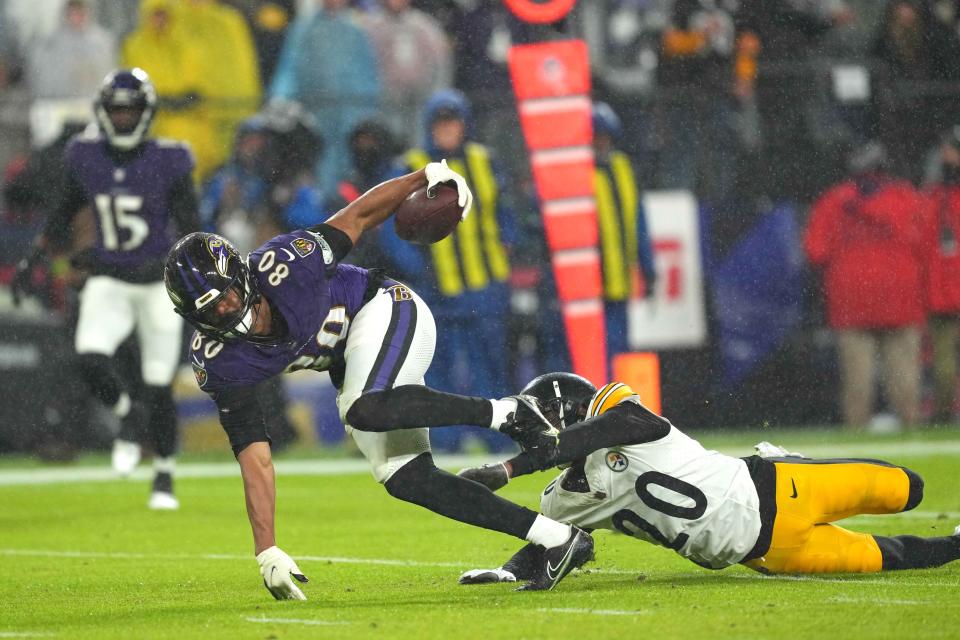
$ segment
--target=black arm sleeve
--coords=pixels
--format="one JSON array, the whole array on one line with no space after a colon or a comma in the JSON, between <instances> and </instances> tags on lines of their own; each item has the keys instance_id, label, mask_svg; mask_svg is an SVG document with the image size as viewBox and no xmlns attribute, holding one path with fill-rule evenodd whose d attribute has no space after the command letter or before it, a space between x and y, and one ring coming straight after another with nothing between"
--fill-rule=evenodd
<instances>
[{"instance_id":1,"label":"black arm sleeve","mask_svg":"<svg viewBox=\"0 0 960 640\"><path fill-rule=\"evenodd\" d=\"M199 229L198 206L197 194L190 173L185 173L171 185L169 194L170 212L177 228L178 234L182 236Z\"/></svg>"},{"instance_id":2,"label":"black arm sleeve","mask_svg":"<svg viewBox=\"0 0 960 640\"><path fill-rule=\"evenodd\" d=\"M308 231L321 235L326 240L334 254L337 262L342 261L353 247L353 243L348 235L342 231L332 226L323 223L307 228Z\"/></svg>"},{"instance_id":3,"label":"black arm sleeve","mask_svg":"<svg viewBox=\"0 0 960 640\"><path fill-rule=\"evenodd\" d=\"M271 442L267 432L264 413L259 400L259 395L256 387L238 387L225 389L210 393L217 406L221 424L227 434L233 451L236 456L248 446L255 442Z\"/></svg>"},{"instance_id":4,"label":"black arm sleeve","mask_svg":"<svg viewBox=\"0 0 960 640\"><path fill-rule=\"evenodd\" d=\"M57 204L49 214L44 226L43 235L54 249L61 250L70 245L72 220L87 201L86 191L72 170L68 169L62 196Z\"/></svg>"},{"instance_id":5,"label":"black arm sleeve","mask_svg":"<svg viewBox=\"0 0 960 640\"><path fill-rule=\"evenodd\" d=\"M669 433L671 426L668 420L655 414L642 405L631 402L622 402L613 408L599 416L587 420L561 432L558 445L558 464L565 464L584 457L595 451L610 447L631 445L654 441L664 437Z\"/></svg>"},{"instance_id":6,"label":"black arm sleeve","mask_svg":"<svg viewBox=\"0 0 960 640\"><path fill-rule=\"evenodd\" d=\"M664 418L653 413L643 406L632 402L623 402L600 416L582 422L561 432L559 438L556 465L568 464L601 449L651 442L664 437L669 433L671 426L670 422ZM534 459L527 453L522 453L508 461L511 467L511 478L529 474L540 469Z\"/></svg>"}]
</instances>

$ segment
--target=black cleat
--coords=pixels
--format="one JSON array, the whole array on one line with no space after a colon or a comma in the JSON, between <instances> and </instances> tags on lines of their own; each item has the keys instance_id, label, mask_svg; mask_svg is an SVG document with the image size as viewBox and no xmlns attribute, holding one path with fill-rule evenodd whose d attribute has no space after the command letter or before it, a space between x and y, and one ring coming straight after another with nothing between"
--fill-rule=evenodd
<instances>
[{"instance_id":1,"label":"black cleat","mask_svg":"<svg viewBox=\"0 0 960 640\"><path fill-rule=\"evenodd\" d=\"M535 397L526 395L509 396L517 402L517 408L515 412L509 415L507 421L499 426L499 431L507 435L520 445L521 449L530 455L538 464L539 468L544 469L555 466L553 462L556 458L559 435L559 431L545 415L542 410L538 401Z\"/></svg>"},{"instance_id":2,"label":"black cleat","mask_svg":"<svg viewBox=\"0 0 960 640\"><path fill-rule=\"evenodd\" d=\"M510 572L519 580L530 580L534 578L538 569L543 563L543 555L545 551L544 547L532 543L528 543L515 554L503 565L502 569Z\"/></svg>"},{"instance_id":3,"label":"black cleat","mask_svg":"<svg viewBox=\"0 0 960 640\"><path fill-rule=\"evenodd\" d=\"M591 535L573 525L570 537L564 544L544 550L540 563L534 570L534 574L528 583L516 590L551 590L572 570L580 567L593 559L594 542Z\"/></svg>"}]
</instances>

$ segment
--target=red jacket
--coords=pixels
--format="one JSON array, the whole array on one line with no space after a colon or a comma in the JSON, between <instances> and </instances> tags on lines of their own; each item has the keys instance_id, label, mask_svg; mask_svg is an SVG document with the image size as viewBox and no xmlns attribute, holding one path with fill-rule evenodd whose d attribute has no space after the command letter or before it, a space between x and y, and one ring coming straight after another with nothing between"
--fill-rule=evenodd
<instances>
[{"instance_id":1,"label":"red jacket","mask_svg":"<svg viewBox=\"0 0 960 640\"><path fill-rule=\"evenodd\" d=\"M934 185L927 195L928 206L925 219L925 237L926 241L925 260L927 278L925 290L927 307L931 313L944 314L960 314L960 185Z\"/></svg>"},{"instance_id":2,"label":"red jacket","mask_svg":"<svg viewBox=\"0 0 960 640\"><path fill-rule=\"evenodd\" d=\"M822 268L829 324L835 328L896 328L922 323L925 317L923 297L923 269L925 200L908 182L877 176L856 182L851 179L826 191L813 206L803 243L810 263Z\"/></svg>"}]
</instances>

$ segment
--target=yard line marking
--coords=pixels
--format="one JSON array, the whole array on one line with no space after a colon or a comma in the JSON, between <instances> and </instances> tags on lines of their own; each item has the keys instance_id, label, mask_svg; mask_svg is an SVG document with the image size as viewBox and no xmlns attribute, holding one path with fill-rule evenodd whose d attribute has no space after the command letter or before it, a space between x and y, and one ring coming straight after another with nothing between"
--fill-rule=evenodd
<instances>
[{"instance_id":1,"label":"yard line marking","mask_svg":"<svg viewBox=\"0 0 960 640\"><path fill-rule=\"evenodd\" d=\"M45 557L100 559L213 560L249 561L251 556L232 554L153 554L126 552L105 552L70 550L48 550L0 548L0 556ZM291 556L304 561L367 565L465 569L468 563L418 561L414 560L303 555L295 554ZM834 578L806 575L768 575L725 572L708 575L710 579L778 580L785 581L890 586L891 580L885 579ZM591 567L578 572L582 575L590 573L614 575L639 575L645 572L643 568L633 569ZM918 587L957 587L960 583L936 581L907 582L901 579L897 581L898 585ZM690 574L663 576L663 578L675 581L703 579L705 575L697 571ZM661 576L647 575L655 579Z\"/></svg>"},{"instance_id":2,"label":"yard line marking","mask_svg":"<svg viewBox=\"0 0 960 640\"><path fill-rule=\"evenodd\" d=\"M960 455L960 440L928 441L921 440L901 442L851 443L795 447L814 457L870 457L874 458L925 457L948 455ZM107 482L120 480L108 466L98 467L48 467L0 470L0 486L36 485L60 483ZM294 475L325 476L369 473L369 463L362 458L336 460L300 460L276 461L275 466L278 475ZM239 467L234 461L218 463L193 463L177 464L177 478L214 478L239 476ZM440 455L435 458L438 467L453 469L499 463L500 456ZM748 447L719 447L718 451L734 457L752 453ZM148 480L152 478L152 469L142 464L130 477L135 480Z\"/></svg>"},{"instance_id":3,"label":"yard line marking","mask_svg":"<svg viewBox=\"0 0 960 640\"><path fill-rule=\"evenodd\" d=\"M584 614L595 615L618 616L632 616L649 615L650 611L611 610L578 608L539 608L535 611L549 613L563 613Z\"/></svg>"},{"instance_id":4,"label":"yard line marking","mask_svg":"<svg viewBox=\"0 0 960 640\"><path fill-rule=\"evenodd\" d=\"M242 561L250 560L252 556L224 554L152 554L121 552L102 552L84 551L16 549L0 549L0 555L34 557L82 558L95 559L150 559L173 560L219 560ZM359 558L303 555L293 554L298 560L346 564L363 564L387 566L400 566L446 568L463 568L465 563L439 562L429 562L395 559Z\"/></svg>"},{"instance_id":5,"label":"yard line marking","mask_svg":"<svg viewBox=\"0 0 960 640\"><path fill-rule=\"evenodd\" d=\"M873 604L886 605L923 605L930 604L930 601L920 600L907 600L895 599L873 598L860 598L844 596L835 596L827 599L828 602L841 603Z\"/></svg>"},{"instance_id":6,"label":"yard line marking","mask_svg":"<svg viewBox=\"0 0 960 640\"><path fill-rule=\"evenodd\" d=\"M0 631L0 638L24 638L47 637L54 637L55 634L43 632L22 632Z\"/></svg>"},{"instance_id":7,"label":"yard line marking","mask_svg":"<svg viewBox=\"0 0 960 640\"><path fill-rule=\"evenodd\" d=\"M329 621L309 619L281 618L269 618L263 617L259 618L253 617L246 617L245 620L249 622L260 623L295 624L319 626L328 626L347 625L352 623L348 621Z\"/></svg>"}]
</instances>

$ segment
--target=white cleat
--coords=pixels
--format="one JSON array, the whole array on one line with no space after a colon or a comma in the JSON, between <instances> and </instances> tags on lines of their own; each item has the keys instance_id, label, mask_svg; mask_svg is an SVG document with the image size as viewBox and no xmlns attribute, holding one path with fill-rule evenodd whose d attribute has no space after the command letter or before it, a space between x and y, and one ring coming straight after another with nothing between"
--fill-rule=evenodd
<instances>
[{"instance_id":1,"label":"white cleat","mask_svg":"<svg viewBox=\"0 0 960 640\"><path fill-rule=\"evenodd\" d=\"M149 509L154 510L175 510L179 509L179 500L171 493L155 491L151 493L151 494L148 504Z\"/></svg>"},{"instance_id":2,"label":"white cleat","mask_svg":"<svg viewBox=\"0 0 960 640\"><path fill-rule=\"evenodd\" d=\"M960 536L960 525L958 525L955 529L953 533L954 536Z\"/></svg>"},{"instance_id":3,"label":"white cleat","mask_svg":"<svg viewBox=\"0 0 960 640\"><path fill-rule=\"evenodd\" d=\"M141 449L138 443L120 439L115 439L112 452L112 467L115 472L122 477L129 477L132 473L140 461L141 457Z\"/></svg>"}]
</instances>

